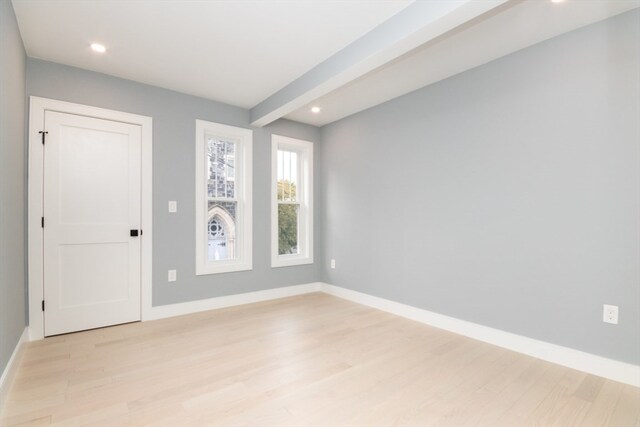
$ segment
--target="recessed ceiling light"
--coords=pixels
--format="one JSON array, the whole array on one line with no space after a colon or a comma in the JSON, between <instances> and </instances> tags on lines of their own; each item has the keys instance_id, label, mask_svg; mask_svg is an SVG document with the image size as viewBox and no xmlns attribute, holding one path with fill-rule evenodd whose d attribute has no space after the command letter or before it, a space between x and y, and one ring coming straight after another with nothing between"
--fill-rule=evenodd
<instances>
[{"instance_id":1,"label":"recessed ceiling light","mask_svg":"<svg viewBox=\"0 0 640 427\"><path fill-rule=\"evenodd\" d=\"M552 3L560 3L564 1L565 0L551 0Z\"/></svg>"},{"instance_id":2,"label":"recessed ceiling light","mask_svg":"<svg viewBox=\"0 0 640 427\"><path fill-rule=\"evenodd\" d=\"M97 43L92 43L90 46L92 50L99 53L103 53L106 52L106 48L104 45Z\"/></svg>"},{"instance_id":3,"label":"recessed ceiling light","mask_svg":"<svg viewBox=\"0 0 640 427\"><path fill-rule=\"evenodd\" d=\"M320 107L316 106L314 106L311 108L311 112L316 114L320 112L321 111Z\"/></svg>"}]
</instances>

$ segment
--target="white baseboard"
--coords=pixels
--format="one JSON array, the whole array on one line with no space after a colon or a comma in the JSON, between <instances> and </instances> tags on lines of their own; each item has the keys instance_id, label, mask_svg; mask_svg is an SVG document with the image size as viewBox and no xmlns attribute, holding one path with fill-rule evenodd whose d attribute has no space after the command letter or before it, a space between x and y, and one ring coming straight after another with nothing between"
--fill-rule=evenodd
<instances>
[{"instance_id":1,"label":"white baseboard","mask_svg":"<svg viewBox=\"0 0 640 427\"><path fill-rule=\"evenodd\" d=\"M143 319L143 321L152 320L182 315L215 309L265 301L320 291L323 284L318 282L291 286L251 292L188 302L152 307L148 318Z\"/></svg>"},{"instance_id":2,"label":"white baseboard","mask_svg":"<svg viewBox=\"0 0 640 427\"><path fill-rule=\"evenodd\" d=\"M634 386L640 387L640 366L614 360L569 348L488 327L385 299L343 288L323 283L320 289L326 293L348 300L455 333L557 364Z\"/></svg>"},{"instance_id":3,"label":"white baseboard","mask_svg":"<svg viewBox=\"0 0 640 427\"><path fill-rule=\"evenodd\" d=\"M0 415L2 412L2 406L5 401L18 368L23 351L24 343L29 341L28 327L25 328L18 342L15 347L13 352L0 378Z\"/></svg>"},{"instance_id":4,"label":"white baseboard","mask_svg":"<svg viewBox=\"0 0 640 427\"><path fill-rule=\"evenodd\" d=\"M640 366L614 360L588 353L481 325L378 297L320 282L311 283L245 293L175 304L153 307L144 321L166 318L210 310L276 299L315 292L322 292L442 329L560 365L634 386L640 387ZM0 380L1 393L5 393L12 369L16 366L22 343L29 340L26 329Z\"/></svg>"}]
</instances>

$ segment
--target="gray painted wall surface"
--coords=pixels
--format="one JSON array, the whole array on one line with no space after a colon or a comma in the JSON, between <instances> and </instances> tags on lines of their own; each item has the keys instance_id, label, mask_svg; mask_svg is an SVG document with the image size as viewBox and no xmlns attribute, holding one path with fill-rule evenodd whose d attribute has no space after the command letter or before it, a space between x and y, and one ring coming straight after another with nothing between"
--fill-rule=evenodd
<instances>
[{"instance_id":1,"label":"gray painted wall surface","mask_svg":"<svg viewBox=\"0 0 640 427\"><path fill-rule=\"evenodd\" d=\"M3 371L25 327L25 190L26 186L24 165L25 161L25 67L26 56L11 2L7 0L1 0L0 5L0 375Z\"/></svg>"},{"instance_id":2,"label":"gray painted wall surface","mask_svg":"<svg viewBox=\"0 0 640 427\"><path fill-rule=\"evenodd\" d=\"M540 44L321 128L323 232L325 244L323 281L488 326L631 363L640 364L640 36L640 12L635 10ZM620 306L620 325L602 323L602 304ZM328 269L328 259L336 258L336 270Z\"/></svg>"},{"instance_id":3,"label":"gray painted wall surface","mask_svg":"<svg viewBox=\"0 0 640 427\"><path fill-rule=\"evenodd\" d=\"M150 116L153 122L153 306L162 305L318 281L318 264L272 269L270 265L270 146L272 133L318 142L319 128L283 120L261 129L254 129L253 174L253 271L201 276L195 276L195 174L195 118L236 126L249 128L249 111L215 102L97 73L34 59L27 59L27 94ZM177 269L178 281L171 284L167 282L167 269ZM178 212L172 215L166 211L169 199L178 201ZM315 230L315 252L320 250L319 230ZM315 206L319 218L319 204ZM316 192L321 190L316 182Z\"/></svg>"}]
</instances>

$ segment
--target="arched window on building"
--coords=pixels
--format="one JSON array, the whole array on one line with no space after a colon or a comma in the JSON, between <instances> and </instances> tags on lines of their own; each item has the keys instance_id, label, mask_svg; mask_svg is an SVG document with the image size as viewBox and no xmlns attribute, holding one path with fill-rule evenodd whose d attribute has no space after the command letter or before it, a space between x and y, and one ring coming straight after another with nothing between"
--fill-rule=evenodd
<instances>
[{"instance_id":1,"label":"arched window on building","mask_svg":"<svg viewBox=\"0 0 640 427\"><path fill-rule=\"evenodd\" d=\"M235 222L233 218L226 209L216 205L209 210L208 217L208 260L230 260L235 258L235 253L236 231Z\"/></svg>"}]
</instances>

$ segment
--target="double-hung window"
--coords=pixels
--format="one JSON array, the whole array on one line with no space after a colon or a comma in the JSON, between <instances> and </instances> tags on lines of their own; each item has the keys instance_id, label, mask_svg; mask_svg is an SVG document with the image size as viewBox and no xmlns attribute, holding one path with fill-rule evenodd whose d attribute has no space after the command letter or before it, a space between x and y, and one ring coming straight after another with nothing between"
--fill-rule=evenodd
<instances>
[{"instance_id":1,"label":"double-hung window","mask_svg":"<svg viewBox=\"0 0 640 427\"><path fill-rule=\"evenodd\" d=\"M252 130L214 123L196 119L196 271L197 275L248 270L252 270L252 177Z\"/></svg>"},{"instance_id":2,"label":"double-hung window","mask_svg":"<svg viewBox=\"0 0 640 427\"><path fill-rule=\"evenodd\" d=\"M272 267L280 267L313 263L313 143L277 135L272 135L272 233Z\"/></svg>"}]
</instances>

